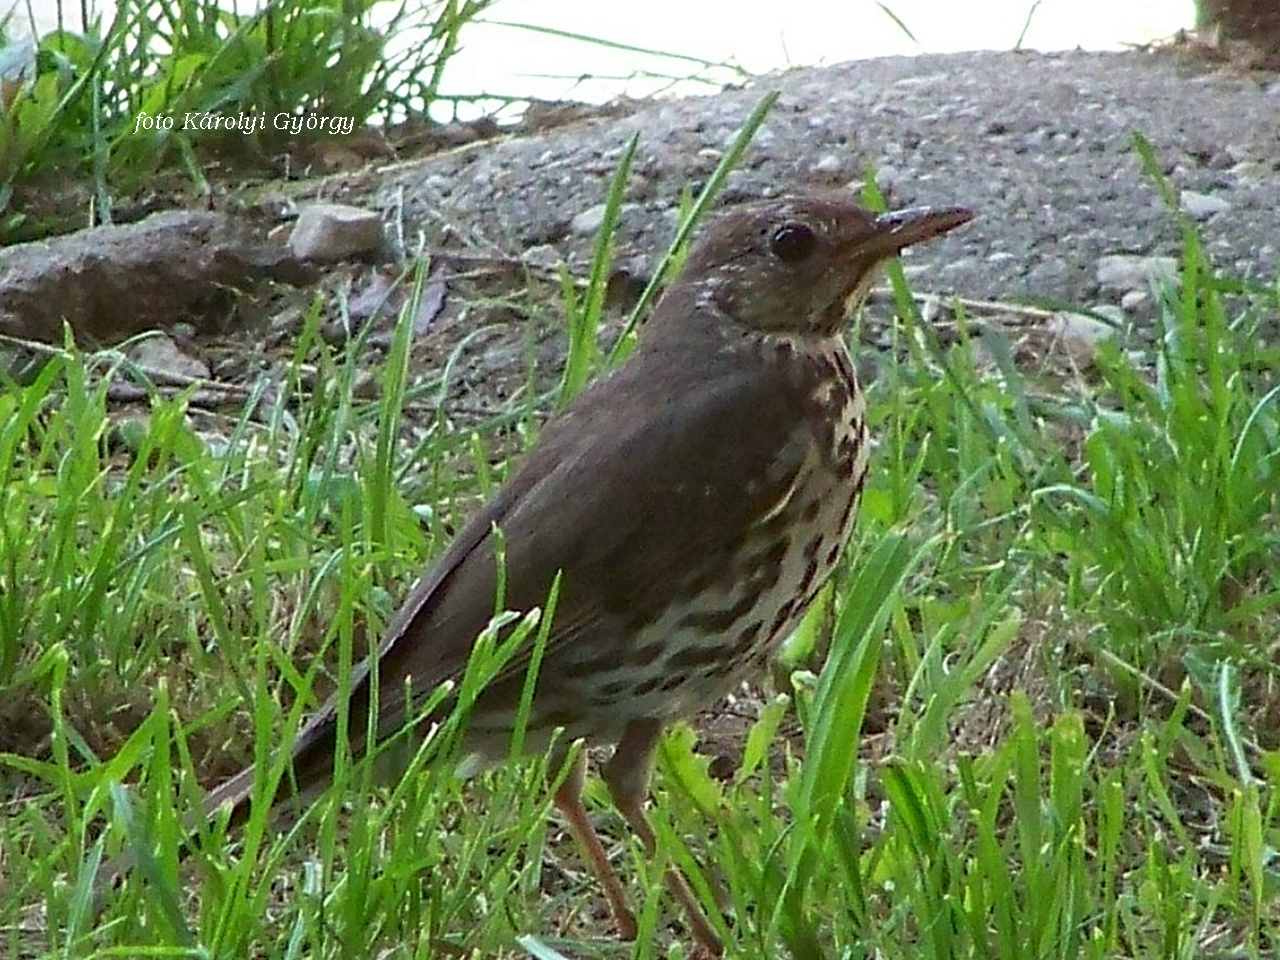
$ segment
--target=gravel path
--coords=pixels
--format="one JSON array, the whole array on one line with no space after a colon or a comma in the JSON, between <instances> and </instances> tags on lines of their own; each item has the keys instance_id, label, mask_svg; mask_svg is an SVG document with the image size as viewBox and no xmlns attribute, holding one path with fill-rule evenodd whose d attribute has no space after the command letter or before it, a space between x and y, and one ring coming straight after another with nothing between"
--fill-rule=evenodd
<instances>
[{"instance_id":1,"label":"gravel path","mask_svg":"<svg viewBox=\"0 0 1280 960\"><path fill-rule=\"evenodd\" d=\"M403 165L387 185L402 190L410 223L460 225L502 250L547 257L559 252L576 261L586 257L611 173L631 133L642 135L620 234L623 249L650 250L671 236L680 188L701 185L764 90L779 89L782 95L724 196L725 203L802 188L829 188L857 184L871 165L895 205L963 203L980 211L976 223L911 255L921 289L992 299L1055 301L1141 316L1150 312L1146 278L1181 250L1181 229L1140 167L1133 134L1146 136L1219 267L1262 283L1276 283L1280 261L1280 77L1203 63L1182 52L1033 54L981 53L870 60L761 78L750 87L701 98L633 104L627 112Z\"/></svg>"}]
</instances>

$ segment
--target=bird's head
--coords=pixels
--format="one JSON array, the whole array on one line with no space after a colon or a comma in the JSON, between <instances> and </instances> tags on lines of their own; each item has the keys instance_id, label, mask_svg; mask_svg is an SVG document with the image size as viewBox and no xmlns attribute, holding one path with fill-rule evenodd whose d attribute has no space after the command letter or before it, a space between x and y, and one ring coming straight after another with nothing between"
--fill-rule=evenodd
<instances>
[{"instance_id":1,"label":"bird's head","mask_svg":"<svg viewBox=\"0 0 1280 960\"><path fill-rule=\"evenodd\" d=\"M849 311L865 297L880 265L907 247L951 231L969 221L974 213L962 207L921 207L877 215L842 197L811 195L746 204L712 221L692 250L677 285L701 305L713 307L741 327L760 332L831 335L840 330Z\"/></svg>"}]
</instances>

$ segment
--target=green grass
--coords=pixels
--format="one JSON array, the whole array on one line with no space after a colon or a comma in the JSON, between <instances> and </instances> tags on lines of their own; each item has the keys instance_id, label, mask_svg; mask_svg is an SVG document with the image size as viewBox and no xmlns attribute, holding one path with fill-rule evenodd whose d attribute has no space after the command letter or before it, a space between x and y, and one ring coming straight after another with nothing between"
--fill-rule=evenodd
<instances>
[{"instance_id":1,"label":"green grass","mask_svg":"<svg viewBox=\"0 0 1280 960\"><path fill-rule=\"evenodd\" d=\"M217 3L212 0L121 0L109 22L90 2L69 10L58 0L58 22L85 20L81 33L62 26L37 38L29 64L16 54L0 98L0 242L33 239L81 225L112 222L117 207L140 191L207 194L221 188L209 182L210 171L233 182L276 172L282 155L291 156L290 175L310 176L320 143L373 145L360 136L371 124L387 133L408 119L439 119L526 102L521 96L493 89L444 95L441 82L469 27L476 22L648 57L678 74L646 73L672 83L696 78L717 90L726 77L747 79L741 68L539 26L486 17L494 0L273 0L267 5ZM2 51L22 18L17 14L0 25ZM303 117L321 118L325 126L295 127Z\"/></svg>"},{"instance_id":2,"label":"green grass","mask_svg":"<svg viewBox=\"0 0 1280 960\"><path fill-rule=\"evenodd\" d=\"M12 102L0 101L0 237L40 235L46 224L28 223L13 194L22 185L71 174L90 182L96 222L109 222L118 197L149 183L159 169L178 169L197 189L209 190L204 172L211 158L263 160L319 136L279 126L297 117L348 118L357 133L374 117L386 122L424 114L437 99L444 70L459 47L461 31L484 11L492 0L422 0L396 5L385 0L323 0L317 3L278 0L249 13L230 11L211 0L155 3L122 0L108 24L88 6L84 33L59 28L39 38L33 64L25 81L14 89ZM228 131L208 128L199 117L257 118L257 127ZM389 49L387 40L394 36L405 42Z\"/></svg>"},{"instance_id":3,"label":"green grass","mask_svg":"<svg viewBox=\"0 0 1280 960\"><path fill-rule=\"evenodd\" d=\"M156 397L147 416L119 423L101 373L124 362L115 353L56 352L27 385L11 384L0 398L0 772L7 800L0 826L0 954L15 957L682 956L685 950L661 884L663 862L682 865L736 956L970 958L1273 956L1280 933L1280 751L1276 650L1280 632L1280 384L1280 349L1264 335L1280 317L1280 285L1248 287L1218 275L1189 231L1179 287L1161 292L1159 337L1145 355L1104 344L1090 370L1054 379L1018 368L1008 333L961 316L959 345L944 350L893 273L901 320L898 343L869 392L879 443L856 537L828 612L792 650L786 696L765 698L730 779L713 779L688 727L664 741L655 788L660 864L646 864L615 816L604 814L640 911L641 937L633 947L611 941L596 889L552 818L546 763L522 762L464 784L450 770L450 730L422 748L393 792L371 788L369 765L340 761L337 786L280 836L258 815L232 837L221 823L204 828L188 865L175 852L202 783L269 755L379 634L406 585L508 468L488 452L532 432L530 407L546 379L545 407L575 390L602 361L599 289L569 296L572 368L555 386L538 370L508 416L459 434L442 414L414 415L421 398L445 394L449 369L414 381L406 319L381 364L379 400L358 399L356 349L336 354L319 335L320 306L309 314L282 383L231 418L189 412L184 399ZM144 852L136 877L96 921L89 910L89 885L101 859L129 846ZM499 643L474 659L464 689L474 689L511 651ZM608 243L602 240L593 274L607 275ZM588 800L607 811L602 786L591 783ZM539 635L531 620L512 643Z\"/></svg>"}]
</instances>

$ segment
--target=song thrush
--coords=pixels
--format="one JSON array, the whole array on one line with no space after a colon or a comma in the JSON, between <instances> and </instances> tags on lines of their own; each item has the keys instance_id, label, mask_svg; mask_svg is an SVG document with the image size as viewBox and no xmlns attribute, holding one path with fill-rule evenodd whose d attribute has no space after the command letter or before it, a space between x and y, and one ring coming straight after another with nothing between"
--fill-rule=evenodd
<instances>
[{"instance_id":1,"label":"song thrush","mask_svg":"<svg viewBox=\"0 0 1280 960\"><path fill-rule=\"evenodd\" d=\"M867 293L877 266L904 248L962 226L973 214L961 208L917 209L875 216L841 196L778 199L741 207L711 223L645 326L631 358L549 421L522 464L412 590L376 651L379 698L373 702L368 661L358 669L347 700L352 754L365 754L369 710L375 710L377 738L390 737L415 716L415 701L462 672L476 637L492 619L498 580L494 529L505 543L505 606L516 611L543 605L558 572L562 583L528 719L526 749L545 750L559 728L562 740L616 745L602 773L616 806L652 856L656 839L644 811L655 745L664 726L715 704L787 636L835 567L851 529L867 467L868 439L863 400L842 335L849 306ZM525 678L527 657L517 657L477 699L464 736L464 748L486 763L505 760ZM599 879L622 938L635 937L635 920L581 800L584 767L581 759L554 798ZM307 722L292 746L293 786L304 792L325 786L331 775L337 735L337 694ZM666 883L683 908L698 951L718 955L720 942L684 879L672 869ZM251 766L207 795L208 813L228 805L239 819L248 808L256 771Z\"/></svg>"}]
</instances>

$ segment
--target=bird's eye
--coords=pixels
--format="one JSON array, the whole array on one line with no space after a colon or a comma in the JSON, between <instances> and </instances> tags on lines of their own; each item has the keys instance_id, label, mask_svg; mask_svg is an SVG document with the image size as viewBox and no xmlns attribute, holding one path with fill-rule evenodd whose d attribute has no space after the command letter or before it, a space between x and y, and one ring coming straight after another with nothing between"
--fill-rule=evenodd
<instances>
[{"instance_id":1,"label":"bird's eye","mask_svg":"<svg viewBox=\"0 0 1280 960\"><path fill-rule=\"evenodd\" d=\"M770 248L773 254L783 261L789 263L795 263L805 259L812 253L817 244L817 237L810 227L802 223L787 223L776 228L770 239Z\"/></svg>"}]
</instances>

